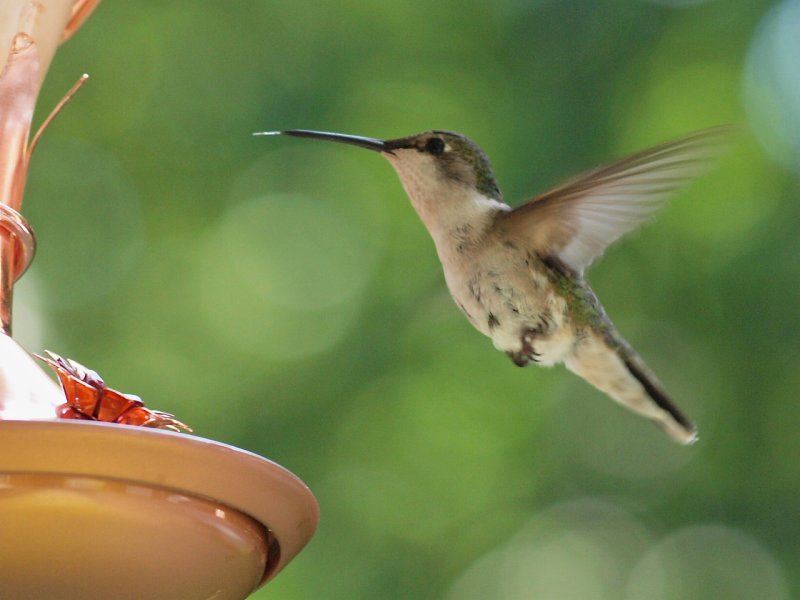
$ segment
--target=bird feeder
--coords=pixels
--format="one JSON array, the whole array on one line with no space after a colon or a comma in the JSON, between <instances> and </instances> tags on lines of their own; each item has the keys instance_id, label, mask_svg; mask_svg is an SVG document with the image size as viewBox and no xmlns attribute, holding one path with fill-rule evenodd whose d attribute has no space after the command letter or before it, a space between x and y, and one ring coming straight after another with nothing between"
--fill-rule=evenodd
<instances>
[{"instance_id":1,"label":"bird feeder","mask_svg":"<svg viewBox=\"0 0 800 600\"><path fill-rule=\"evenodd\" d=\"M65 395L35 360L11 336L13 286L32 259L35 247L33 232L20 212L28 161L41 131L28 141L34 106L43 77L59 43L72 36L100 0L7 0L0 9L0 307L0 599L70 600L100 598L166 600L242 600L281 571L313 536L318 520L318 505L306 485L286 469L250 452L184 433L94 420L91 416L62 420ZM138 409L137 398L121 395Z\"/></svg>"}]
</instances>

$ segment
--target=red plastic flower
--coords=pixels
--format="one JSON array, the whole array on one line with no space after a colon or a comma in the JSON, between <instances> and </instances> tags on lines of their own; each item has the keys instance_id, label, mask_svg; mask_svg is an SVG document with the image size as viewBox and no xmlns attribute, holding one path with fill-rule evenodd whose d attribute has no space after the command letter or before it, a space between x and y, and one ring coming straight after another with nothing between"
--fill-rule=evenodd
<instances>
[{"instance_id":1,"label":"red plastic flower","mask_svg":"<svg viewBox=\"0 0 800 600\"><path fill-rule=\"evenodd\" d=\"M192 431L190 427L177 420L171 414L146 408L143 402L138 396L122 393L108 387L100 376L95 372L70 359L65 359L54 353L45 350L46 356L34 355L55 370L66 398L66 402L57 407L57 417L65 419L93 420L121 424L167 429L178 432L181 430Z\"/></svg>"}]
</instances>

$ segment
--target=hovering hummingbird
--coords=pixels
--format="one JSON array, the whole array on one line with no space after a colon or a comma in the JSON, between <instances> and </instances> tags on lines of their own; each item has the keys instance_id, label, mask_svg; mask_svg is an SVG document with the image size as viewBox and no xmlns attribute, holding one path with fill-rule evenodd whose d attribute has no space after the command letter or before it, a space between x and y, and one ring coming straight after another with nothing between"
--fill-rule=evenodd
<instances>
[{"instance_id":1,"label":"hovering hummingbird","mask_svg":"<svg viewBox=\"0 0 800 600\"><path fill-rule=\"evenodd\" d=\"M282 135L335 141L380 152L395 169L412 204L433 239L452 298L471 324L520 367L534 362L544 367L560 363L625 407L653 421L678 442L688 444L697 440L695 426L668 396L663 387L636 352L619 334L584 277L584 271L610 244L648 218L672 192L709 167L727 127L716 127L647 149L605 167L581 175L514 208L505 203L486 154L476 144L462 134L436 130L391 140L307 130L260 132L254 135Z\"/></svg>"}]
</instances>

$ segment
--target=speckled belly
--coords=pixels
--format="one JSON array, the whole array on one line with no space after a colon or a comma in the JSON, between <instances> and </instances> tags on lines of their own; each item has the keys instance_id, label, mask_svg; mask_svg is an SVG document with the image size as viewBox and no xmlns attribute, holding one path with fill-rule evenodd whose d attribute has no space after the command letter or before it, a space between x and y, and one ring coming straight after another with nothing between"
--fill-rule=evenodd
<instances>
[{"instance_id":1,"label":"speckled belly","mask_svg":"<svg viewBox=\"0 0 800 600\"><path fill-rule=\"evenodd\" d=\"M448 285L456 303L476 329L491 338L495 347L504 352L519 352L523 345L522 336L526 331L536 331L534 346L539 356L538 363L549 366L560 362L572 347L575 336L571 326L565 301L557 294L544 275L523 260L510 261L505 257L503 268L488 262L470 269L463 278L448 277Z\"/></svg>"}]
</instances>

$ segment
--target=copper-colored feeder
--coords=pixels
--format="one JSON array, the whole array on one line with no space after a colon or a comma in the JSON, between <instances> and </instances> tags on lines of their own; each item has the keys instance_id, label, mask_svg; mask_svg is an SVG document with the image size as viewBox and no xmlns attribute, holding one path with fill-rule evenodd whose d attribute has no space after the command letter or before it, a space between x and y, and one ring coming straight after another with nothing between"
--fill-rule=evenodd
<instances>
[{"instance_id":1,"label":"copper-colored feeder","mask_svg":"<svg viewBox=\"0 0 800 600\"><path fill-rule=\"evenodd\" d=\"M12 287L33 257L35 239L20 210L29 160L41 130L28 142L33 109L42 78L59 43L73 34L100 0L4 0L0 8L0 45L11 35L7 61L0 53L0 377L0 600L242 600L278 573L309 542L318 522L318 504L305 484L279 465L246 451L198 437L154 429L91 421L55 420L57 406L65 402L65 396L30 355L11 338Z\"/></svg>"},{"instance_id":2,"label":"copper-colored feeder","mask_svg":"<svg viewBox=\"0 0 800 600\"><path fill-rule=\"evenodd\" d=\"M1 421L0 426L0 596L5 599L87 600L91 598L197 600L240 600L278 573L310 539L318 521L318 507L310 491L299 479L275 463L240 449L188 435L158 430L85 421Z\"/></svg>"},{"instance_id":3,"label":"copper-colored feeder","mask_svg":"<svg viewBox=\"0 0 800 600\"><path fill-rule=\"evenodd\" d=\"M79 420L52 420L55 406L65 402L62 391L29 354L8 336L0 333L0 418L0 468L0 599L5 600L91 600L95 599L202 600L242 600L277 574L304 547L315 531L319 513L317 502L305 484L278 464L246 451L190 435L149 428Z\"/></svg>"}]
</instances>

